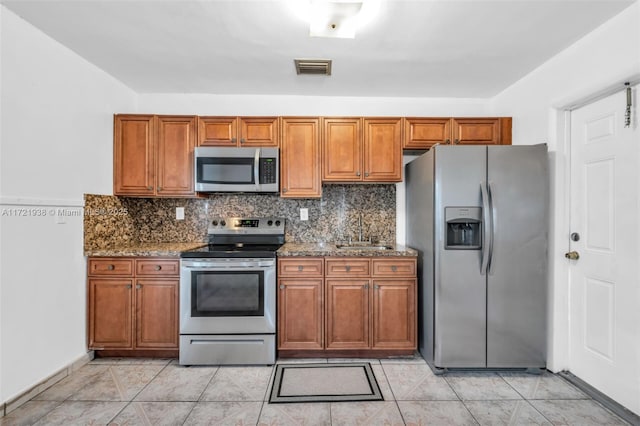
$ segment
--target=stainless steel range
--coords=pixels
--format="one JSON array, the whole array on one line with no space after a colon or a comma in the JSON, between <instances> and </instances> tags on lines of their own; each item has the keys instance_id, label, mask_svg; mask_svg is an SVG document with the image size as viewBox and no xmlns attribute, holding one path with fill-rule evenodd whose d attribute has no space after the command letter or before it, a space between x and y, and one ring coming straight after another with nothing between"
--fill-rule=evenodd
<instances>
[{"instance_id":1,"label":"stainless steel range","mask_svg":"<svg viewBox=\"0 0 640 426\"><path fill-rule=\"evenodd\" d=\"M208 229L209 245L203 248L181 253L180 292L180 340L179 363L183 365L242 364L275 364L276 296L276 251L284 242L284 218L217 218L211 222Z\"/></svg>"}]
</instances>

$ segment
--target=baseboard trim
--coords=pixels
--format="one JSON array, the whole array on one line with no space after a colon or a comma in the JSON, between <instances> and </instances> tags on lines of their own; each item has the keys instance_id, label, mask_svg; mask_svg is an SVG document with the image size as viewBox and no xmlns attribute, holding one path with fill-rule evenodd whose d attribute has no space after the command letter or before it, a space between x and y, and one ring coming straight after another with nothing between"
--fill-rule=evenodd
<instances>
[{"instance_id":1,"label":"baseboard trim","mask_svg":"<svg viewBox=\"0 0 640 426\"><path fill-rule=\"evenodd\" d=\"M593 399L632 425L640 425L640 417L625 407L576 376L567 370L556 373L577 387Z\"/></svg>"},{"instance_id":2,"label":"baseboard trim","mask_svg":"<svg viewBox=\"0 0 640 426\"><path fill-rule=\"evenodd\" d=\"M60 381L92 360L95 355L94 351L89 351L66 366L46 378L26 391L7 401L0 404L0 418L4 417L24 404L32 399L39 394Z\"/></svg>"}]
</instances>

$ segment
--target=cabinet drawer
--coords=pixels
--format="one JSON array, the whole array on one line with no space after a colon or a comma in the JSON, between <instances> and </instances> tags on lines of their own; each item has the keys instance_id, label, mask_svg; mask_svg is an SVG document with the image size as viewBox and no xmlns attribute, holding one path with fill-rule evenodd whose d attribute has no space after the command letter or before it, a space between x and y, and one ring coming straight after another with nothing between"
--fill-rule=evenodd
<instances>
[{"instance_id":1,"label":"cabinet drawer","mask_svg":"<svg viewBox=\"0 0 640 426\"><path fill-rule=\"evenodd\" d=\"M372 262L373 276L409 276L414 277L416 274L416 259L397 259L373 259Z\"/></svg>"},{"instance_id":2,"label":"cabinet drawer","mask_svg":"<svg viewBox=\"0 0 640 426\"><path fill-rule=\"evenodd\" d=\"M370 263L369 259L341 258L326 259L326 277L333 277L340 276L345 277L368 277L370 274Z\"/></svg>"},{"instance_id":3,"label":"cabinet drawer","mask_svg":"<svg viewBox=\"0 0 640 426\"><path fill-rule=\"evenodd\" d=\"M290 276L299 277L322 277L323 273L323 260L320 258L309 258L299 257L301 258L283 259L278 259L278 277L285 277Z\"/></svg>"},{"instance_id":4,"label":"cabinet drawer","mask_svg":"<svg viewBox=\"0 0 640 426\"><path fill-rule=\"evenodd\" d=\"M90 257L88 267L89 275L110 276L133 276L133 259L115 258L102 258L98 259Z\"/></svg>"},{"instance_id":5,"label":"cabinet drawer","mask_svg":"<svg viewBox=\"0 0 640 426\"><path fill-rule=\"evenodd\" d=\"M179 260L167 259L145 259L143 260L136 260L136 274L139 276L179 276Z\"/></svg>"}]
</instances>

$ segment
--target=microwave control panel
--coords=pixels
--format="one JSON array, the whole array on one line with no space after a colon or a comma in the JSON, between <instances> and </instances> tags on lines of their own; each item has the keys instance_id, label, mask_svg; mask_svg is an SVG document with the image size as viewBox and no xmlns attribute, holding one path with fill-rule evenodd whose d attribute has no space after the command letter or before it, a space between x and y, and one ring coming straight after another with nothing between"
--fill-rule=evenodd
<instances>
[{"instance_id":1,"label":"microwave control panel","mask_svg":"<svg viewBox=\"0 0 640 426\"><path fill-rule=\"evenodd\" d=\"M276 158L260 158L259 178L261 184L277 183L277 163Z\"/></svg>"}]
</instances>

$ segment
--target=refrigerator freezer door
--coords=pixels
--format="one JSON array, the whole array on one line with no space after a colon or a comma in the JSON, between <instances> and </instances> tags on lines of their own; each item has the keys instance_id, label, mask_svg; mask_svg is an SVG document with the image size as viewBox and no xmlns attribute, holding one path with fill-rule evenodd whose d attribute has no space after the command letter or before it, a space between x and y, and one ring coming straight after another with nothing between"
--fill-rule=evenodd
<instances>
[{"instance_id":1,"label":"refrigerator freezer door","mask_svg":"<svg viewBox=\"0 0 640 426\"><path fill-rule=\"evenodd\" d=\"M435 324L434 363L435 367L486 367L486 277L480 274L482 250L466 250L445 249L446 225L445 208L452 207L482 208L480 183L486 179L486 146L435 146L435 196L434 201L435 245Z\"/></svg>"},{"instance_id":2,"label":"refrigerator freezer door","mask_svg":"<svg viewBox=\"0 0 640 426\"><path fill-rule=\"evenodd\" d=\"M515 367L545 367L546 349L547 249L548 214L548 165L546 145L488 147L488 182L491 196L494 232L493 237L493 250L487 276L487 367L504 368Z\"/></svg>"}]
</instances>

